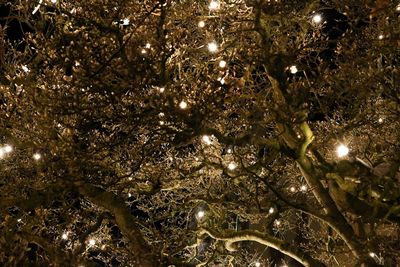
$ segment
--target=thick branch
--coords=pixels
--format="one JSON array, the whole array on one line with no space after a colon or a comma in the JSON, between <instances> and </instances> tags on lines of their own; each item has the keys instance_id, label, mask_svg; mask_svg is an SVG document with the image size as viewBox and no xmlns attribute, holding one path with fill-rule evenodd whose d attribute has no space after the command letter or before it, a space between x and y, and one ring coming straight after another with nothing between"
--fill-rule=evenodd
<instances>
[{"instance_id":1,"label":"thick branch","mask_svg":"<svg viewBox=\"0 0 400 267\"><path fill-rule=\"evenodd\" d=\"M108 192L103 189L84 182L77 182L76 184L80 193L86 197L95 204L104 208L113 214L115 217L116 222L124 235L129 240L129 244L136 262L134 264L135 266L152 267L160 266L157 258L153 253L151 248L144 239L136 223L136 219L131 214L123 199L110 192Z\"/></svg>"},{"instance_id":2,"label":"thick branch","mask_svg":"<svg viewBox=\"0 0 400 267\"><path fill-rule=\"evenodd\" d=\"M281 240L274 237L269 236L257 231L245 230L239 231L225 230L222 232L218 232L211 229L206 228L202 228L199 230L199 234L202 235L206 234L215 239L225 241L226 248L231 251L236 250L233 246L234 243L244 241L252 241L271 247L296 260L305 266L316 267L325 266L324 264L314 259L309 255L298 248Z\"/></svg>"}]
</instances>

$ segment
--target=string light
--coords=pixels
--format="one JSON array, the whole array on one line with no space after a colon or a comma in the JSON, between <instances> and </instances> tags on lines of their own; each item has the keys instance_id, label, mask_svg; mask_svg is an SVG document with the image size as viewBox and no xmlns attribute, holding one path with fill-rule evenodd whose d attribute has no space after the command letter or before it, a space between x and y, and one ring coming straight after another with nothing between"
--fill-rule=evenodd
<instances>
[{"instance_id":1,"label":"string light","mask_svg":"<svg viewBox=\"0 0 400 267\"><path fill-rule=\"evenodd\" d=\"M145 48L150 49L151 45L150 43L146 43L146 44Z\"/></svg>"},{"instance_id":2,"label":"string light","mask_svg":"<svg viewBox=\"0 0 400 267\"><path fill-rule=\"evenodd\" d=\"M63 240L67 240L68 238L68 237L67 233L63 233L62 236L62 237Z\"/></svg>"},{"instance_id":3,"label":"string light","mask_svg":"<svg viewBox=\"0 0 400 267\"><path fill-rule=\"evenodd\" d=\"M223 60L222 59L219 63L219 67L221 68L225 68L227 64L227 62Z\"/></svg>"},{"instance_id":4,"label":"string light","mask_svg":"<svg viewBox=\"0 0 400 267\"><path fill-rule=\"evenodd\" d=\"M55 4L57 3L57 0L51 0L52 3Z\"/></svg>"},{"instance_id":5,"label":"string light","mask_svg":"<svg viewBox=\"0 0 400 267\"><path fill-rule=\"evenodd\" d=\"M276 210L272 207L270 207L269 212L269 214L273 214L275 211Z\"/></svg>"},{"instance_id":6,"label":"string light","mask_svg":"<svg viewBox=\"0 0 400 267\"><path fill-rule=\"evenodd\" d=\"M130 21L130 19L129 18L125 18L124 20L123 18L123 23L121 24L125 26L129 25Z\"/></svg>"},{"instance_id":7,"label":"string light","mask_svg":"<svg viewBox=\"0 0 400 267\"><path fill-rule=\"evenodd\" d=\"M185 101L181 101L179 104L179 107L182 109L186 109L187 107L187 103Z\"/></svg>"},{"instance_id":8,"label":"string light","mask_svg":"<svg viewBox=\"0 0 400 267\"><path fill-rule=\"evenodd\" d=\"M232 170L236 169L236 164L232 162L233 163L229 163L228 165L228 169L230 170Z\"/></svg>"},{"instance_id":9,"label":"string light","mask_svg":"<svg viewBox=\"0 0 400 267\"><path fill-rule=\"evenodd\" d=\"M259 262L255 262L254 266L255 264L255 267L260 267L261 265L261 263Z\"/></svg>"},{"instance_id":10,"label":"string light","mask_svg":"<svg viewBox=\"0 0 400 267\"><path fill-rule=\"evenodd\" d=\"M89 241L89 245L94 246L96 243L97 242L93 239L90 239Z\"/></svg>"},{"instance_id":11,"label":"string light","mask_svg":"<svg viewBox=\"0 0 400 267\"><path fill-rule=\"evenodd\" d=\"M376 254L374 252L370 252L369 255L369 256L374 258L375 256L376 258Z\"/></svg>"},{"instance_id":12,"label":"string light","mask_svg":"<svg viewBox=\"0 0 400 267\"><path fill-rule=\"evenodd\" d=\"M294 65L293 65L289 68L291 73L294 74L298 72L298 70L296 66Z\"/></svg>"},{"instance_id":13,"label":"string light","mask_svg":"<svg viewBox=\"0 0 400 267\"><path fill-rule=\"evenodd\" d=\"M201 210L202 211L198 211L197 213L197 217L200 219L204 217L205 216L205 212Z\"/></svg>"},{"instance_id":14,"label":"string light","mask_svg":"<svg viewBox=\"0 0 400 267\"><path fill-rule=\"evenodd\" d=\"M33 156L34 159L37 160L41 159L41 155L39 153L35 153Z\"/></svg>"},{"instance_id":15,"label":"string light","mask_svg":"<svg viewBox=\"0 0 400 267\"><path fill-rule=\"evenodd\" d=\"M232 153L232 149L229 148L227 151L228 154Z\"/></svg>"},{"instance_id":16,"label":"string light","mask_svg":"<svg viewBox=\"0 0 400 267\"><path fill-rule=\"evenodd\" d=\"M217 46L216 42L210 42L207 47L208 47L208 50L213 53L216 52L217 52L218 48L218 44Z\"/></svg>"},{"instance_id":17,"label":"string light","mask_svg":"<svg viewBox=\"0 0 400 267\"><path fill-rule=\"evenodd\" d=\"M203 142L204 142L208 145L210 145L212 142L209 136L207 135L203 135L202 138Z\"/></svg>"},{"instance_id":18,"label":"string light","mask_svg":"<svg viewBox=\"0 0 400 267\"><path fill-rule=\"evenodd\" d=\"M312 19L313 22L318 24L319 23L322 21L322 16L319 14L315 14Z\"/></svg>"},{"instance_id":19,"label":"string light","mask_svg":"<svg viewBox=\"0 0 400 267\"><path fill-rule=\"evenodd\" d=\"M281 221L279 220L275 220L275 224L276 226L280 226L281 225Z\"/></svg>"},{"instance_id":20,"label":"string light","mask_svg":"<svg viewBox=\"0 0 400 267\"><path fill-rule=\"evenodd\" d=\"M301 192L302 190L303 192L307 190L307 186L306 185L302 185L300 188Z\"/></svg>"},{"instance_id":21,"label":"string light","mask_svg":"<svg viewBox=\"0 0 400 267\"><path fill-rule=\"evenodd\" d=\"M198 27L202 28L205 27L205 22L203 21L199 21L198 23Z\"/></svg>"},{"instance_id":22,"label":"string light","mask_svg":"<svg viewBox=\"0 0 400 267\"><path fill-rule=\"evenodd\" d=\"M383 36L382 34L378 36L378 39L381 40L384 38L384 34Z\"/></svg>"},{"instance_id":23,"label":"string light","mask_svg":"<svg viewBox=\"0 0 400 267\"><path fill-rule=\"evenodd\" d=\"M141 52L142 54L146 54L147 53L146 49L142 49Z\"/></svg>"},{"instance_id":24,"label":"string light","mask_svg":"<svg viewBox=\"0 0 400 267\"><path fill-rule=\"evenodd\" d=\"M160 93L162 93L166 90L165 89L164 87L160 87L159 90Z\"/></svg>"},{"instance_id":25,"label":"string light","mask_svg":"<svg viewBox=\"0 0 400 267\"><path fill-rule=\"evenodd\" d=\"M296 189L293 185L291 188L290 186L290 190L289 188L290 192L294 193L292 192L296 192Z\"/></svg>"},{"instance_id":26,"label":"string light","mask_svg":"<svg viewBox=\"0 0 400 267\"><path fill-rule=\"evenodd\" d=\"M21 67L23 71L27 73L31 71L30 70L26 65L22 65Z\"/></svg>"},{"instance_id":27,"label":"string light","mask_svg":"<svg viewBox=\"0 0 400 267\"><path fill-rule=\"evenodd\" d=\"M341 144L337 147L336 152L338 157L343 157L347 155L348 155L349 151L349 148L346 146L342 144Z\"/></svg>"},{"instance_id":28,"label":"string light","mask_svg":"<svg viewBox=\"0 0 400 267\"><path fill-rule=\"evenodd\" d=\"M382 123L383 121L382 117L381 119L380 117L378 120L379 123Z\"/></svg>"},{"instance_id":29,"label":"string light","mask_svg":"<svg viewBox=\"0 0 400 267\"><path fill-rule=\"evenodd\" d=\"M218 9L220 4L219 3L218 1L212 0L209 4L209 6L208 6L210 10L214 10Z\"/></svg>"}]
</instances>

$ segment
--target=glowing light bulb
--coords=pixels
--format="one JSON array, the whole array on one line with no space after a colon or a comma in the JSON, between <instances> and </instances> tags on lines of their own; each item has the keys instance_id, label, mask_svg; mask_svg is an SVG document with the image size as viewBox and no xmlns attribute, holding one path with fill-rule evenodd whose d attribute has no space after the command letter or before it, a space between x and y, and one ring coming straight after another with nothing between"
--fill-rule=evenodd
<instances>
[{"instance_id":1,"label":"glowing light bulb","mask_svg":"<svg viewBox=\"0 0 400 267\"><path fill-rule=\"evenodd\" d=\"M67 240L68 238L68 237L67 233L63 233L62 235L62 239Z\"/></svg>"},{"instance_id":2,"label":"glowing light bulb","mask_svg":"<svg viewBox=\"0 0 400 267\"><path fill-rule=\"evenodd\" d=\"M290 186L290 190L289 188L290 192L294 193L292 192L296 192L296 189L293 185L291 188Z\"/></svg>"},{"instance_id":3,"label":"glowing light bulb","mask_svg":"<svg viewBox=\"0 0 400 267\"><path fill-rule=\"evenodd\" d=\"M89 242L90 245L93 246L97 243L96 242L94 239L90 239Z\"/></svg>"},{"instance_id":4,"label":"glowing light bulb","mask_svg":"<svg viewBox=\"0 0 400 267\"><path fill-rule=\"evenodd\" d=\"M163 121L159 121L160 126L161 125L164 125L166 123Z\"/></svg>"},{"instance_id":5,"label":"glowing light bulb","mask_svg":"<svg viewBox=\"0 0 400 267\"><path fill-rule=\"evenodd\" d=\"M380 117L378 120L379 123L382 123L383 121L382 117L381 119Z\"/></svg>"},{"instance_id":6,"label":"glowing light bulb","mask_svg":"<svg viewBox=\"0 0 400 267\"><path fill-rule=\"evenodd\" d=\"M378 39L381 40L384 38L384 34L383 36L382 34L378 36Z\"/></svg>"},{"instance_id":7,"label":"glowing light bulb","mask_svg":"<svg viewBox=\"0 0 400 267\"><path fill-rule=\"evenodd\" d=\"M204 142L209 145L212 143L212 142L209 136L207 135L203 135L202 138L203 142Z\"/></svg>"},{"instance_id":8,"label":"glowing light bulb","mask_svg":"<svg viewBox=\"0 0 400 267\"><path fill-rule=\"evenodd\" d=\"M296 66L294 65L293 65L289 68L291 73L294 74L298 72L298 70Z\"/></svg>"},{"instance_id":9,"label":"glowing light bulb","mask_svg":"<svg viewBox=\"0 0 400 267\"><path fill-rule=\"evenodd\" d=\"M141 52L142 54L146 54L147 53L146 49L142 49Z\"/></svg>"},{"instance_id":10,"label":"glowing light bulb","mask_svg":"<svg viewBox=\"0 0 400 267\"><path fill-rule=\"evenodd\" d=\"M220 77L217 79L222 85L226 83L225 82L224 78Z\"/></svg>"},{"instance_id":11,"label":"glowing light bulb","mask_svg":"<svg viewBox=\"0 0 400 267\"><path fill-rule=\"evenodd\" d=\"M302 190L303 192L307 190L307 186L306 185L302 185L300 188L301 192Z\"/></svg>"},{"instance_id":12,"label":"glowing light bulb","mask_svg":"<svg viewBox=\"0 0 400 267\"><path fill-rule=\"evenodd\" d=\"M150 49L151 45L150 43L146 43L146 44L145 48Z\"/></svg>"},{"instance_id":13,"label":"glowing light bulb","mask_svg":"<svg viewBox=\"0 0 400 267\"><path fill-rule=\"evenodd\" d=\"M369 255L371 257L376 257L376 254L374 252L370 252Z\"/></svg>"},{"instance_id":14,"label":"glowing light bulb","mask_svg":"<svg viewBox=\"0 0 400 267\"><path fill-rule=\"evenodd\" d=\"M313 22L318 24L319 23L322 21L322 16L319 14L315 14L312 19Z\"/></svg>"},{"instance_id":15,"label":"glowing light bulb","mask_svg":"<svg viewBox=\"0 0 400 267\"><path fill-rule=\"evenodd\" d=\"M228 154L232 153L232 149L229 148L227 151Z\"/></svg>"},{"instance_id":16,"label":"glowing light bulb","mask_svg":"<svg viewBox=\"0 0 400 267\"><path fill-rule=\"evenodd\" d=\"M346 146L342 144L341 144L337 147L336 152L338 157L343 157L347 155L348 155L349 151L349 148Z\"/></svg>"},{"instance_id":17,"label":"glowing light bulb","mask_svg":"<svg viewBox=\"0 0 400 267\"><path fill-rule=\"evenodd\" d=\"M52 3L55 4L57 3L57 0L51 0Z\"/></svg>"},{"instance_id":18,"label":"glowing light bulb","mask_svg":"<svg viewBox=\"0 0 400 267\"><path fill-rule=\"evenodd\" d=\"M186 109L188 105L187 104L185 101L181 101L179 104L179 107L182 109Z\"/></svg>"},{"instance_id":19,"label":"glowing light bulb","mask_svg":"<svg viewBox=\"0 0 400 267\"><path fill-rule=\"evenodd\" d=\"M3 148L4 152L8 153L12 152L13 149L11 145L5 145Z\"/></svg>"},{"instance_id":20,"label":"glowing light bulb","mask_svg":"<svg viewBox=\"0 0 400 267\"><path fill-rule=\"evenodd\" d=\"M130 19L129 18L125 18L124 20L123 18L123 24L121 24L125 26L129 25L130 21Z\"/></svg>"},{"instance_id":21,"label":"glowing light bulb","mask_svg":"<svg viewBox=\"0 0 400 267\"><path fill-rule=\"evenodd\" d=\"M219 63L219 67L221 68L225 68L227 64L227 62L223 60L222 59Z\"/></svg>"},{"instance_id":22,"label":"glowing light bulb","mask_svg":"<svg viewBox=\"0 0 400 267\"><path fill-rule=\"evenodd\" d=\"M203 211L198 211L197 216L199 219L203 218L205 216L205 212Z\"/></svg>"},{"instance_id":23,"label":"glowing light bulb","mask_svg":"<svg viewBox=\"0 0 400 267\"><path fill-rule=\"evenodd\" d=\"M202 28L205 27L205 22L203 21L199 21L198 23L198 27Z\"/></svg>"},{"instance_id":24,"label":"glowing light bulb","mask_svg":"<svg viewBox=\"0 0 400 267\"><path fill-rule=\"evenodd\" d=\"M213 53L217 51L218 49L218 44L217 46L216 42L212 42L207 45L209 46L207 46L209 51Z\"/></svg>"},{"instance_id":25,"label":"glowing light bulb","mask_svg":"<svg viewBox=\"0 0 400 267\"><path fill-rule=\"evenodd\" d=\"M208 6L210 10L214 10L218 9L220 4L219 3L218 1L212 0L209 4L209 6Z\"/></svg>"},{"instance_id":26,"label":"glowing light bulb","mask_svg":"<svg viewBox=\"0 0 400 267\"><path fill-rule=\"evenodd\" d=\"M281 225L281 221L279 220L275 220L275 224L276 226L280 226Z\"/></svg>"},{"instance_id":27,"label":"glowing light bulb","mask_svg":"<svg viewBox=\"0 0 400 267\"><path fill-rule=\"evenodd\" d=\"M37 160L41 159L41 155L39 153L35 153L33 156L34 159Z\"/></svg>"},{"instance_id":28,"label":"glowing light bulb","mask_svg":"<svg viewBox=\"0 0 400 267\"><path fill-rule=\"evenodd\" d=\"M255 262L254 266L255 264L255 267L260 267L261 265L261 263L259 262Z\"/></svg>"},{"instance_id":29,"label":"glowing light bulb","mask_svg":"<svg viewBox=\"0 0 400 267\"><path fill-rule=\"evenodd\" d=\"M229 163L228 165L228 169L230 170L232 170L236 169L236 164L232 162L233 163Z\"/></svg>"},{"instance_id":30,"label":"glowing light bulb","mask_svg":"<svg viewBox=\"0 0 400 267\"><path fill-rule=\"evenodd\" d=\"M30 70L26 65L22 65L22 67L21 67L23 71L27 73L31 71Z\"/></svg>"},{"instance_id":31,"label":"glowing light bulb","mask_svg":"<svg viewBox=\"0 0 400 267\"><path fill-rule=\"evenodd\" d=\"M165 89L164 87L160 87L159 90L160 93L162 93L166 90Z\"/></svg>"},{"instance_id":32,"label":"glowing light bulb","mask_svg":"<svg viewBox=\"0 0 400 267\"><path fill-rule=\"evenodd\" d=\"M275 210L272 206L269 210L269 214L271 214L275 212Z\"/></svg>"}]
</instances>

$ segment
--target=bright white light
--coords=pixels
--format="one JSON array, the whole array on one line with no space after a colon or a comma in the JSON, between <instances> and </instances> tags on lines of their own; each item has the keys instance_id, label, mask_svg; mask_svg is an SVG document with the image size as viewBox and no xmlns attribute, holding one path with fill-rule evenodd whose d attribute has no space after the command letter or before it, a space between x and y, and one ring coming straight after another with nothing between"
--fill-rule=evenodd
<instances>
[{"instance_id":1,"label":"bright white light","mask_svg":"<svg viewBox=\"0 0 400 267\"><path fill-rule=\"evenodd\" d=\"M91 239L90 238L89 243L91 246L95 245L96 241L93 239Z\"/></svg>"},{"instance_id":2,"label":"bright white light","mask_svg":"<svg viewBox=\"0 0 400 267\"><path fill-rule=\"evenodd\" d=\"M275 225L277 226L281 225L281 221L279 220L275 220Z\"/></svg>"},{"instance_id":3,"label":"bright white light","mask_svg":"<svg viewBox=\"0 0 400 267\"><path fill-rule=\"evenodd\" d=\"M125 18L124 20L123 18L123 25L126 25L124 26L129 25L130 21L130 19L129 18Z\"/></svg>"},{"instance_id":4,"label":"bright white light","mask_svg":"<svg viewBox=\"0 0 400 267\"><path fill-rule=\"evenodd\" d=\"M142 49L141 52L142 54L146 54L147 53L146 49Z\"/></svg>"},{"instance_id":5,"label":"bright white light","mask_svg":"<svg viewBox=\"0 0 400 267\"><path fill-rule=\"evenodd\" d=\"M307 186L306 185L302 185L300 188L301 192L302 190L303 192L307 190Z\"/></svg>"},{"instance_id":6,"label":"bright white light","mask_svg":"<svg viewBox=\"0 0 400 267\"><path fill-rule=\"evenodd\" d=\"M186 109L188 105L187 104L185 101L181 101L179 104L179 107L182 109Z\"/></svg>"},{"instance_id":7,"label":"bright white light","mask_svg":"<svg viewBox=\"0 0 400 267\"><path fill-rule=\"evenodd\" d=\"M213 53L217 51L218 50L218 46L217 45L215 42L212 42L208 44L208 50Z\"/></svg>"},{"instance_id":8,"label":"bright white light","mask_svg":"<svg viewBox=\"0 0 400 267\"><path fill-rule=\"evenodd\" d=\"M379 35L378 38L380 40L382 40L384 37L384 35Z\"/></svg>"},{"instance_id":9,"label":"bright white light","mask_svg":"<svg viewBox=\"0 0 400 267\"><path fill-rule=\"evenodd\" d=\"M272 206L269 210L269 214L271 214L275 212L274 208Z\"/></svg>"},{"instance_id":10,"label":"bright white light","mask_svg":"<svg viewBox=\"0 0 400 267\"><path fill-rule=\"evenodd\" d=\"M68 239L68 235L65 233L63 234L62 235L62 239L67 240Z\"/></svg>"},{"instance_id":11,"label":"bright white light","mask_svg":"<svg viewBox=\"0 0 400 267\"><path fill-rule=\"evenodd\" d=\"M296 190L297 189L293 186L292 187L291 186L289 190L291 191L289 192L295 192Z\"/></svg>"},{"instance_id":12,"label":"bright white light","mask_svg":"<svg viewBox=\"0 0 400 267\"><path fill-rule=\"evenodd\" d=\"M197 217L200 219L204 217L205 216L205 212L204 211L200 211L197 213Z\"/></svg>"},{"instance_id":13,"label":"bright white light","mask_svg":"<svg viewBox=\"0 0 400 267\"><path fill-rule=\"evenodd\" d=\"M165 89L164 87L160 87L159 90L160 93L162 93L166 90Z\"/></svg>"},{"instance_id":14,"label":"bright white light","mask_svg":"<svg viewBox=\"0 0 400 267\"><path fill-rule=\"evenodd\" d=\"M22 65L22 67L21 67L23 71L27 73L31 71L30 70L26 65Z\"/></svg>"},{"instance_id":15,"label":"bright white light","mask_svg":"<svg viewBox=\"0 0 400 267\"><path fill-rule=\"evenodd\" d=\"M5 145L3 148L4 152L8 153L12 152L13 149L11 145Z\"/></svg>"},{"instance_id":16,"label":"bright white light","mask_svg":"<svg viewBox=\"0 0 400 267\"><path fill-rule=\"evenodd\" d=\"M219 3L218 1L212 0L209 5L210 6L208 6L210 10L214 10L218 9L220 4Z\"/></svg>"},{"instance_id":17,"label":"bright white light","mask_svg":"<svg viewBox=\"0 0 400 267\"><path fill-rule=\"evenodd\" d=\"M294 65L293 64L290 68L290 72L293 74L297 73L298 71L297 67Z\"/></svg>"},{"instance_id":18,"label":"bright white light","mask_svg":"<svg viewBox=\"0 0 400 267\"><path fill-rule=\"evenodd\" d=\"M145 48L150 49L151 45L150 43L146 43L146 44Z\"/></svg>"},{"instance_id":19,"label":"bright white light","mask_svg":"<svg viewBox=\"0 0 400 267\"><path fill-rule=\"evenodd\" d=\"M260 267L261 265L261 263L259 262L255 262L254 266L255 264L255 267Z\"/></svg>"},{"instance_id":20,"label":"bright white light","mask_svg":"<svg viewBox=\"0 0 400 267\"><path fill-rule=\"evenodd\" d=\"M320 23L322 20L322 16L319 14L315 14L312 19L313 22L316 23Z\"/></svg>"},{"instance_id":21,"label":"bright white light","mask_svg":"<svg viewBox=\"0 0 400 267\"><path fill-rule=\"evenodd\" d=\"M159 121L160 126L161 125L164 125L166 123L163 121Z\"/></svg>"},{"instance_id":22,"label":"bright white light","mask_svg":"<svg viewBox=\"0 0 400 267\"><path fill-rule=\"evenodd\" d=\"M131 193L128 193L128 197L131 197L132 196Z\"/></svg>"},{"instance_id":23,"label":"bright white light","mask_svg":"<svg viewBox=\"0 0 400 267\"><path fill-rule=\"evenodd\" d=\"M221 68L225 68L227 64L227 62L223 60L222 59L219 63L219 67Z\"/></svg>"},{"instance_id":24,"label":"bright white light","mask_svg":"<svg viewBox=\"0 0 400 267\"><path fill-rule=\"evenodd\" d=\"M349 152L349 148L346 146L342 144L341 144L337 147L336 152L338 157L342 157L346 156Z\"/></svg>"},{"instance_id":25,"label":"bright white light","mask_svg":"<svg viewBox=\"0 0 400 267\"><path fill-rule=\"evenodd\" d=\"M203 135L202 138L203 142L204 142L209 145L212 143L212 142L209 136L207 135Z\"/></svg>"},{"instance_id":26,"label":"bright white light","mask_svg":"<svg viewBox=\"0 0 400 267\"><path fill-rule=\"evenodd\" d=\"M382 123L383 121L382 117L381 119L380 117L378 120L379 123Z\"/></svg>"},{"instance_id":27,"label":"bright white light","mask_svg":"<svg viewBox=\"0 0 400 267\"><path fill-rule=\"evenodd\" d=\"M372 252L370 252L369 255L371 257L376 257L376 254Z\"/></svg>"},{"instance_id":28,"label":"bright white light","mask_svg":"<svg viewBox=\"0 0 400 267\"><path fill-rule=\"evenodd\" d=\"M225 82L224 78L220 77L217 79L222 85L226 83Z\"/></svg>"},{"instance_id":29,"label":"bright white light","mask_svg":"<svg viewBox=\"0 0 400 267\"><path fill-rule=\"evenodd\" d=\"M229 148L227 151L228 154L232 153L232 149Z\"/></svg>"},{"instance_id":30,"label":"bright white light","mask_svg":"<svg viewBox=\"0 0 400 267\"><path fill-rule=\"evenodd\" d=\"M57 3L57 0L51 0L52 3L55 4Z\"/></svg>"},{"instance_id":31,"label":"bright white light","mask_svg":"<svg viewBox=\"0 0 400 267\"><path fill-rule=\"evenodd\" d=\"M33 156L34 159L37 160L41 159L41 155L39 153L35 153Z\"/></svg>"},{"instance_id":32,"label":"bright white light","mask_svg":"<svg viewBox=\"0 0 400 267\"><path fill-rule=\"evenodd\" d=\"M203 21L199 21L198 23L198 27L202 28L205 27L205 22Z\"/></svg>"},{"instance_id":33,"label":"bright white light","mask_svg":"<svg viewBox=\"0 0 400 267\"><path fill-rule=\"evenodd\" d=\"M396 11L400 12L400 4L398 4L396 8Z\"/></svg>"},{"instance_id":34,"label":"bright white light","mask_svg":"<svg viewBox=\"0 0 400 267\"><path fill-rule=\"evenodd\" d=\"M236 164L234 163L229 163L228 165L228 169L231 170L237 169L236 168Z\"/></svg>"}]
</instances>

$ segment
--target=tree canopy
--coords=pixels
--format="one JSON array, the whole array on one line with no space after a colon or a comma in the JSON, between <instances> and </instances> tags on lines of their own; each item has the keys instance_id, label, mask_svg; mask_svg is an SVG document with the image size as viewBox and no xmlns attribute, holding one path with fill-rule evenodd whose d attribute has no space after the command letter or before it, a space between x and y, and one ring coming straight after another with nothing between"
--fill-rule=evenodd
<instances>
[{"instance_id":1,"label":"tree canopy","mask_svg":"<svg viewBox=\"0 0 400 267\"><path fill-rule=\"evenodd\" d=\"M314 1L265 0L86 0L40 0L36 1L2 1L0 27L0 265L5 266L331 266L398 266L400 262L400 153L399 22L400 6L394 1L350 0Z\"/></svg>"}]
</instances>

